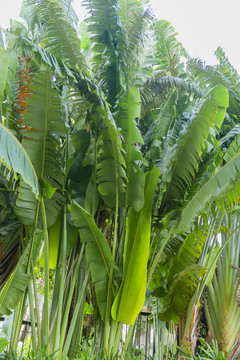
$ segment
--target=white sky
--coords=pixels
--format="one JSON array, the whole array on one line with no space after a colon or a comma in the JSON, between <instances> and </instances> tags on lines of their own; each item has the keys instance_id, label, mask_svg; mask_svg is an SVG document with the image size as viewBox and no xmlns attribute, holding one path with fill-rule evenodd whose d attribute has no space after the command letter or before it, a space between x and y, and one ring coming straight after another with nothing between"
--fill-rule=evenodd
<instances>
[{"instance_id":1,"label":"white sky","mask_svg":"<svg viewBox=\"0 0 240 360\"><path fill-rule=\"evenodd\" d=\"M171 22L175 29L179 34L178 38L191 56L200 58L208 64L212 65L217 63L214 52L220 44L221 45L233 66L240 72L240 19L239 21L240 0L150 0L155 14L158 19L165 19ZM18 15L20 11L22 0L0 0L0 26L4 28L9 27L9 18L19 20ZM74 0L79 14L80 8L80 0Z\"/></svg>"}]
</instances>

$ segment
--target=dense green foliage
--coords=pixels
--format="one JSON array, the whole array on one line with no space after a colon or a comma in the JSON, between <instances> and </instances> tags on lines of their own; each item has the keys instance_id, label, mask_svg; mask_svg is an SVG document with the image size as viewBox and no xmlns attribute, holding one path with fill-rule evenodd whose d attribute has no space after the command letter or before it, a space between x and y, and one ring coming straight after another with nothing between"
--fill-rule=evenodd
<instances>
[{"instance_id":1,"label":"dense green foliage","mask_svg":"<svg viewBox=\"0 0 240 360\"><path fill-rule=\"evenodd\" d=\"M227 287L230 282L234 300L237 289L236 269L230 269L232 263L239 268L238 237L234 235L239 227L236 206L240 195L239 96L239 77L220 48L215 52L220 64L214 67L206 67L198 60L189 58L170 23L164 20L155 20L148 2L117 0L83 1L88 15L78 32L76 16L69 0L23 1L22 14L26 25L13 21L7 35L7 44L0 49L0 95L1 105L0 144L0 315L8 315L14 310L14 319L10 341L11 353L16 353L19 333L27 296L29 301L32 329L32 348L35 353L53 354L54 358L73 359L80 349L84 333L84 316L88 308L93 309L93 358L101 352L109 359L124 357L134 351L132 344L136 319L144 304L146 291L150 302L153 297L159 306L156 321L175 322L179 329L178 337L194 350L199 304L204 301L209 327L220 348L232 348L239 333L239 320L231 330L231 340L223 344L221 329L225 330L225 325L209 309L213 307L221 309L220 296L232 304L226 308L235 319L239 319L239 309L227 295ZM34 269L38 256L44 269L44 302L42 315L38 305L38 286ZM49 308L49 271L54 267L55 273L51 304ZM122 347L122 334L123 324L131 325ZM183 62L184 57L187 62L186 69Z\"/></svg>"}]
</instances>

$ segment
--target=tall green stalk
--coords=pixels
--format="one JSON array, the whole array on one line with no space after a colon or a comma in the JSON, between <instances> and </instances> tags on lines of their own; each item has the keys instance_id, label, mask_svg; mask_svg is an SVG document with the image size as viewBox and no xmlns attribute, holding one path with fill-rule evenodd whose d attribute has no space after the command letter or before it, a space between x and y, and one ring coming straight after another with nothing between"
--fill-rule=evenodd
<instances>
[{"instance_id":1,"label":"tall green stalk","mask_svg":"<svg viewBox=\"0 0 240 360\"><path fill-rule=\"evenodd\" d=\"M63 310L64 287L65 277L65 265L66 261L67 239L67 229L66 208L66 204L64 208L63 219L63 231L61 239L61 247L60 268L60 280L58 296L58 304L57 311L56 326L54 344L54 353L58 351L58 357L59 359L61 355L60 340L60 335L61 325Z\"/></svg>"},{"instance_id":2,"label":"tall green stalk","mask_svg":"<svg viewBox=\"0 0 240 360\"><path fill-rule=\"evenodd\" d=\"M83 254L85 248L84 244L81 249L81 251L78 258L77 264L75 267L73 276L71 282L70 290L69 290L64 311L62 322L60 338L60 348L62 349L63 347L66 334L67 325L69 316L69 313L72 301L74 291L79 270L81 262L82 262Z\"/></svg>"},{"instance_id":3,"label":"tall green stalk","mask_svg":"<svg viewBox=\"0 0 240 360\"><path fill-rule=\"evenodd\" d=\"M67 357L70 346L72 339L74 333L75 325L77 321L78 316L80 307L82 304L84 300L86 286L89 279L90 271L90 269L88 268L85 274L84 280L81 287L81 293L76 302L74 312L72 318L71 324L69 329L68 332L64 346L62 355L62 359L65 360Z\"/></svg>"},{"instance_id":4,"label":"tall green stalk","mask_svg":"<svg viewBox=\"0 0 240 360\"><path fill-rule=\"evenodd\" d=\"M43 224L44 249L44 261L45 259L44 266L44 297L43 318L43 346L46 346L48 356L50 351L49 344L49 248L48 237L47 222L45 209L44 200L42 196L41 201L41 205Z\"/></svg>"},{"instance_id":5,"label":"tall green stalk","mask_svg":"<svg viewBox=\"0 0 240 360\"><path fill-rule=\"evenodd\" d=\"M41 349L42 347L41 327L40 318L39 310L38 295L37 287L36 283L36 279L34 271L33 263L31 263L32 273L32 277L34 293L34 297L36 310L36 317L37 327L37 331L38 337L37 335L38 344L38 348Z\"/></svg>"},{"instance_id":6,"label":"tall green stalk","mask_svg":"<svg viewBox=\"0 0 240 360\"><path fill-rule=\"evenodd\" d=\"M31 330L32 344L33 350L36 354L37 352L37 339L36 335L35 318L34 307L33 298L32 285L32 281L30 281L30 282L28 285L28 295L30 311L31 326Z\"/></svg>"}]
</instances>

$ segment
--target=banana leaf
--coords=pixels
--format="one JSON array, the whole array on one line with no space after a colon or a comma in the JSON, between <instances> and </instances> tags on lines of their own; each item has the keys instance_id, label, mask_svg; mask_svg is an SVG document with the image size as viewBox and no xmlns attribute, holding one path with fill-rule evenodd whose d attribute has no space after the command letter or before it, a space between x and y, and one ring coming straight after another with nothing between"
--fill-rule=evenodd
<instances>
[{"instance_id":1,"label":"banana leaf","mask_svg":"<svg viewBox=\"0 0 240 360\"><path fill-rule=\"evenodd\" d=\"M40 195L40 191L39 187L38 180L35 170L31 161L26 151L14 135L4 125L0 123L0 161L9 169L15 173L20 174L25 183L29 185L30 188L38 199Z\"/></svg>"},{"instance_id":2,"label":"banana leaf","mask_svg":"<svg viewBox=\"0 0 240 360\"><path fill-rule=\"evenodd\" d=\"M144 303L145 297L147 274L147 266L150 242L151 218L152 204L160 173L159 169L154 168L146 174L144 200L144 204L141 210L137 212L132 208L130 208L128 216L126 234L124 253L123 276L122 282L120 288L112 306L111 312L113 319L126 324L133 324Z\"/></svg>"},{"instance_id":3,"label":"banana leaf","mask_svg":"<svg viewBox=\"0 0 240 360\"><path fill-rule=\"evenodd\" d=\"M88 213L85 209L80 206L74 201L70 205L69 209L74 220L75 225L79 230L81 242L86 242L86 255L87 261L90 267L92 280L94 284L96 293L99 310L103 320L104 320L106 315L107 299L109 295L108 292L110 269L116 268L109 246L106 239L103 234L97 226L92 215Z\"/></svg>"}]
</instances>

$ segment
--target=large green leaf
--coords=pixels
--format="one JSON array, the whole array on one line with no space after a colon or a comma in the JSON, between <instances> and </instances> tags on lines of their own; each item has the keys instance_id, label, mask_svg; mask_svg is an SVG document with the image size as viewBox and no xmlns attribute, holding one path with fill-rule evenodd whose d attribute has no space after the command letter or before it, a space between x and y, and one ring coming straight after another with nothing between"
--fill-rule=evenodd
<instances>
[{"instance_id":1,"label":"large green leaf","mask_svg":"<svg viewBox=\"0 0 240 360\"><path fill-rule=\"evenodd\" d=\"M100 0L94 3L89 0L84 0L83 4L89 12L90 15L88 19L89 28L89 32L93 34L92 39L94 55L93 56L93 67L96 78L101 82L101 87L104 91L107 97L107 101L113 106L115 103L117 95L120 89L120 77L124 76L121 71L121 67L124 62L124 58L126 53L125 48L126 40L124 37L124 33L118 13L118 5L116 0L108 0L110 1Z\"/></svg>"},{"instance_id":2,"label":"large green leaf","mask_svg":"<svg viewBox=\"0 0 240 360\"><path fill-rule=\"evenodd\" d=\"M125 10L125 16L124 23L125 21L126 38L127 50L125 55L127 64L132 71L134 66L138 67L138 62L141 56L136 56L137 52L141 53L142 44L144 37L147 38L147 34L148 26L153 21L153 15L151 7L145 9L141 8L141 4L140 4L135 1L135 7L133 4L133 0L127 1L128 5L124 0L125 8L120 8ZM119 16L123 15L123 11L121 11Z\"/></svg>"},{"instance_id":3,"label":"large green leaf","mask_svg":"<svg viewBox=\"0 0 240 360\"><path fill-rule=\"evenodd\" d=\"M37 19L46 24L46 29L41 41L42 41L41 46L46 48L50 53L57 58L59 58L72 67L77 66L81 71L86 70L86 66L85 61L81 53L80 48L80 41L74 29L66 20L66 12L62 10L57 1L43 0L37 4L33 13Z\"/></svg>"},{"instance_id":4,"label":"large green leaf","mask_svg":"<svg viewBox=\"0 0 240 360\"><path fill-rule=\"evenodd\" d=\"M176 114L176 107L177 93L175 88L174 90L170 91L165 101L160 108L160 110L156 118L151 124L148 129L144 137L144 141L146 145L147 144L153 142L153 147L154 145L154 140L155 140L167 137L168 132Z\"/></svg>"},{"instance_id":5,"label":"large green leaf","mask_svg":"<svg viewBox=\"0 0 240 360\"><path fill-rule=\"evenodd\" d=\"M123 277L120 289L113 304L111 312L113 319L128 324L133 324L144 303L145 297L147 274L147 266L150 242L151 218L152 205L159 176L159 169L155 168L146 174L144 204L141 210L137 212L131 207L129 211L127 224L124 254Z\"/></svg>"},{"instance_id":6,"label":"large green leaf","mask_svg":"<svg viewBox=\"0 0 240 360\"><path fill-rule=\"evenodd\" d=\"M205 92L201 90L199 86L191 81L187 79L178 77L170 76L166 76L161 73L155 73L151 78L146 81L141 91L141 96L143 105L147 108L145 109L148 110L149 104L153 104L154 107L159 106L166 100L166 96L170 90L175 88L179 90L180 93L187 92L190 96L190 94L195 98L201 98Z\"/></svg>"},{"instance_id":7,"label":"large green leaf","mask_svg":"<svg viewBox=\"0 0 240 360\"><path fill-rule=\"evenodd\" d=\"M136 144L143 144L143 140L140 131L137 126L137 121L140 117L141 107L140 101L141 102L139 90L133 87L129 87L127 91L122 93L119 100L117 118L116 122L121 131L123 138L123 149L125 150L126 154L127 180L128 178L127 191L128 203L137 211L139 211L143 205L144 199L144 180L145 182L144 174L142 170L136 162L143 161L143 158L139 149L137 149Z\"/></svg>"},{"instance_id":8,"label":"large green leaf","mask_svg":"<svg viewBox=\"0 0 240 360\"><path fill-rule=\"evenodd\" d=\"M117 206L117 200L118 202L118 206L124 206L124 200L126 184L126 174L125 169L126 165L125 160L123 154L122 146L119 134L114 124L111 120L111 118L106 117L104 123L104 127L101 133L100 142L99 140L100 150L97 159L97 172L98 190L101 196L105 202L108 206L113 207Z\"/></svg>"},{"instance_id":9,"label":"large green leaf","mask_svg":"<svg viewBox=\"0 0 240 360\"><path fill-rule=\"evenodd\" d=\"M163 182L168 183L163 199L162 208L167 207L167 208L171 207L174 203L182 198L186 191L192 184L195 174L198 169L200 160L205 142L204 141L208 136L210 127L215 120L220 106L226 111L226 107L228 103L228 94L227 89L219 85L209 97L205 101L197 114L190 119L179 134L175 144L171 149L171 154L168 160L168 170L163 175ZM221 121L222 115L221 113L218 120Z\"/></svg>"},{"instance_id":10,"label":"large green leaf","mask_svg":"<svg viewBox=\"0 0 240 360\"><path fill-rule=\"evenodd\" d=\"M204 274L205 270L199 265L194 265L183 270L174 277L174 280L171 285L170 290L167 296L164 301L164 310L159 315L160 320L166 322L172 320L177 323L180 317L182 317L191 298L193 294L196 289L200 279Z\"/></svg>"},{"instance_id":11,"label":"large green leaf","mask_svg":"<svg viewBox=\"0 0 240 360\"><path fill-rule=\"evenodd\" d=\"M80 206L73 200L69 208L72 216L74 220L75 226L79 229L81 241L86 243L86 253L87 261L90 267L91 272L91 276L94 284L99 308L102 318L105 319L107 308L106 310L107 304L109 280L110 270L116 267L108 244L106 239L103 234L97 226L92 215L88 213L85 209Z\"/></svg>"},{"instance_id":12,"label":"large green leaf","mask_svg":"<svg viewBox=\"0 0 240 360\"><path fill-rule=\"evenodd\" d=\"M185 239L169 268L168 281L168 291L162 301L164 306L163 310L159 314L160 319L163 321L168 321L172 320L177 322L187 308L190 300L204 272L204 268L197 266L198 261L202 251L203 246L206 240L207 236L203 228L199 228L188 235ZM193 273L196 271L197 276Z\"/></svg>"},{"instance_id":13,"label":"large green leaf","mask_svg":"<svg viewBox=\"0 0 240 360\"><path fill-rule=\"evenodd\" d=\"M157 41L156 46L156 56L158 64L158 69L166 69L170 70L178 64L182 50L182 45L176 38L177 33L175 31L172 25L168 21L164 20L158 20L155 24L155 29Z\"/></svg>"},{"instance_id":14,"label":"large green leaf","mask_svg":"<svg viewBox=\"0 0 240 360\"><path fill-rule=\"evenodd\" d=\"M21 131L23 137L22 144L33 164L38 177L41 179L41 184L45 193L47 194L46 189L52 187L57 189L52 198L46 198L45 202L48 224L49 227L55 222L61 206L64 200L62 193L62 186L64 179L61 151L60 135L64 135L65 129L61 116L60 107L60 102L57 92L53 87L51 77L51 73L47 71L42 71L36 73L30 88L31 94L28 99L28 106L25 114ZM16 203L16 212L20 219L26 224L32 224L35 218L36 202L27 185L21 183L19 188L18 197Z\"/></svg>"},{"instance_id":15,"label":"large green leaf","mask_svg":"<svg viewBox=\"0 0 240 360\"><path fill-rule=\"evenodd\" d=\"M39 185L37 176L35 170L31 161L26 151L17 139L4 125L0 123L0 161L13 172L20 174L25 183L29 185L36 197L39 197L40 193Z\"/></svg>"},{"instance_id":16,"label":"large green leaf","mask_svg":"<svg viewBox=\"0 0 240 360\"><path fill-rule=\"evenodd\" d=\"M209 178L207 182L206 182L191 195L182 210L179 217L176 225L175 232L182 232L186 230L191 224L197 216L208 210L214 201L219 202L224 201L228 206L232 207L234 203L238 201L240 194L240 153L238 152L233 158Z\"/></svg>"}]
</instances>

